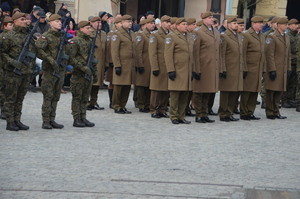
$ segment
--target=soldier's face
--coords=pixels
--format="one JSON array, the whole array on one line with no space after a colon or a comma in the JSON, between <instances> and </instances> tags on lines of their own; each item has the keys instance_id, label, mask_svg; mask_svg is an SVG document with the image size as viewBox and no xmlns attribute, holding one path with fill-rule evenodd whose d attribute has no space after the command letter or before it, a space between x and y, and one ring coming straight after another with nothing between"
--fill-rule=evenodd
<instances>
[{"instance_id":1,"label":"soldier's face","mask_svg":"<svg viewBox=\"0 0 300 199\"><path fill-rule=\"evenodd\" d=\"M87 35L90 35L91 33L91 26L85 26L81 28L80 27L80 31Z\"/></svg>"},{"instance_id":2,"label":"soldier's face","mask_svg":"<svg viewBox=\"0 0 300 199\"><path fill-rule=\"evenodd\" d=\"M177 29L182 33L188 32L187 31L187 22L181 22L178 26L177 24Z\"/></svg>"},{"instance_id":3,"label":"soldier's face","mask_svg":"<svg viewBox=\"0 0 300 199\"><path fill-rule=\"evenodd\" d=\"M153 31L155 27L155 23L153 22L149 23L147 23L146 26L147 27L149 31Z\"/></svg>"},{"instance_id":4,"label":"soldier's face","mask_svg":"<svg viewBox=\"0 0 300 199\"><path fill-rule=\"evenodd\" d=\"M27 27L26 20L26 18L24 17L20 17L22 18L19 18L15 20L14 21L14 25L16 26L23 27Z\"/></svg>"},{"instance_id":5,"label":"soldier's face","mask_svg":"<svg viewBox=\"0 0 300 199\"><path fill-rule=\"evenodd\" d=\"M132 20L122 20L122 25L124 28L129 30L132 26Z\"/></svg>"},{"instance_id":6,"label":"soldier's face","mask_svg":"<svg viewBox=\"0 0 300 199\"><path fill-rule=\"evenodd\" d=\"M163 28L167 30L169 30L171 25L171 23L169 22L161 22L162 28Z\"/></svg>"},{"instance_id":7,"label":"soldier's face","mask_svg":"<svg viewBox=\"0 0 300 199\"><path fill-rule=\"evenodd\" d=\"M298 26L299 28L298 24L292 24L288 26L290 27L289 28L293 31L294 31L298 30Z\"/></svg>"},{"instance_id":8,"label":"soldier's face","mask_svg":"<svg viewBox=\"0 0 300 199\"><path fill-rule=\"evenodd\" d=\"M278 30L282 33L286 31L287 28L287 24L277 24L277 26Z\"/></svg>"},{"instance_id":9,"label":"soldier's face","mask_svg":"<svg viewBox=\"0 0 300 199\"><path fill-rule=\"evenodd\" d=\"M13 23L9 23L3 28L10 31L11 31L13 27Z\"/></svg>"},{"instance_id":10,"label":"soldier's face","mask_svg":"<svg viewBox=\"0 0 300 199\"><path fill-rule=\"evenodd\" d=\"M51 27L55 30L57 31L61 29L62 25L61 20L53 20L55 21L51 21L49 22Z\"/></svg>"},{"instance_id":11,"label":"soldier's face","mask_svg":"<svg viewBox=\"0 0 300 199\"><path fill-rule=\"evenodd\" d=\"M228 23L228 28L229 28L233 31L237 31L238 30L238 26L237 22L230 22L232 23Z\"/></svg>"},{"instance_id":12,"label":"soldier's face","mask_svg":"<svg viewBox=\"0 0 300 199\"><path fill-rule=\"evenodd\" d=\"M97 22L92 22L91 24L94 29L97 29L99 23L99 27L98 29L99 31L102 27L102 25L101 21L95 21Z\"/></svg>"},{"instance_id":13,"label":"soldier's face","mask_svg":"<svg viewBox=\"0 0 300 199\"><path fill-rule=\"evenodd\" d=\"M115 23L116 28L118 29L122 27L122 23L120 21L119 23Z\"/></svg>"},{"instance_id":14,"label":"soldier's face","mask_svg":"<svg viewBox=\"0 0 300 199\"><path fill-rule=\"evenodd\" d=\"M263 25L264 24L259 22L257 23L252 23L252 26L254 30L258 32L262 30Z\"/></svg>"},{"instance_id":15,"label":"soldier's face","mask_svg":"<svg viewBox=\"0 0 300 199\"><path fill-rule=\"evenodd\" d=\"M241 33L245 30L244 25L245 24L238 24L238 28L237 32L240 33Z\"/></svg>"},{"instance_id":16,"label":"soldier's face","mask_svg":"<svg viewBox=\"0 0 300 199\"><path fill-rule=\"evenodd\" d=\"M10 16L10 11L3 11L2 15L5 16Z\"/></svg>"},{"instance_id":17,"label":"soldier's face","mask_svg":"<svg viewBox=\"0 0 300 199\"><path fill-rule=\"evenodd\" d=\"M213 19L214 21L213 16L209 16L209 17L202 19L203 23L208 26L212 26L214 23Z\"/></svg>"}]
</instances>

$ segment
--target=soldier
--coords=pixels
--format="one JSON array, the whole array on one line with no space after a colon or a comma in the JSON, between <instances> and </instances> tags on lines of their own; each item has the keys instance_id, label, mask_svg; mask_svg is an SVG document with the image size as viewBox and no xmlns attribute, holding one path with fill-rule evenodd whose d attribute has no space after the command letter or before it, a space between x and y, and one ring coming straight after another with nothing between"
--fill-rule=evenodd
<instances>
[{"instance_id":1,"label":"soldier","mask_svg":"<svg viewBox=\"0 0 300 199\"><path fill-rule=\"evenodd\" d=\"M123 18L119 17L115 19L114 24L115 25L115 29L110 31L107 35L107 40L106 51L107 55L106 66L105 72L106 71L105 79L106 77L105 81L109 82L108 91L110 103L109 102L109 106L112 110L113 108L112 103L113 89L114 85L113 87L113 62L111 54L111 38L115 31L122 27L122 22L121 24L122 19ZM108 69L107 67L108 65Z\"/></svg>"},{"instance_id":2,"label":"soldier","mask_svg":"<svg viewBox=\"0 0 300 199\"><path fill-rule=\"evenodd\" d=\"M240 119L245 120L259 120L260 118L254 116L254 111L255 111L258 93L261 88L261 81L262 73L264 69L265 65L265 37L261 31L263 26L263 18L259 16L251 17L251 26L248 31L244 31L241 35L243 40L243 47L244 63L245 71L247 71L247 74L244 79L243 84L243 92L241 93L240 112Z\"/></svg>"},{"instance_id":3,"label":"soldier","mask_svg":"<svg viewBox=\"0 0 300 199\"><path fill-rule=\"evenodd\" d=\"M142 31L138 31L136 35L137 41L136 47L137 49L137 71L136 80L135 84L137 88L137 96L138 102L139 112L148 113L150 110L149 105L150 107L150 95L151 93L149 88L150 84L150 80L151 68L149 58L149 40L151 33L154 29L155 25L155 19L153 18L148 18L148 19L141 21L146 23L145 24Z\"/></svg>"},{"instance_id":4,"label":"soldier","mask_svg":"<svg viewBox=\"0 0 300 199\"><path fill-rule=\"evenodd\" d=\"M90 35L92 30L89 21L81 21L78 25L79 30L77 32L75 37L70 42L70 63L73 67L72 75L71 80L72 104L72 113L74 120L73 127L92 127L96 125L86 119L86 106L91 90L92 84L97 82L97 69L94 65L94 73L87 65L91 43ZM90 79L90 82L86 78L87 75Z\"/></svg>"},{"instance_id":5,"label":"soldier","mask_svg":"<svg viewBox=\"0 0 300 199\"><path fill-rule=\"evenodd\" d=\"M244 21L242 18L237 18L238 29L237 32L238 33L240 34L241 33L245 30Z\"/></svg>"},{"instance_id":6,"label":"soldier","mask_svg":"<svg viewBox=\"0 0 300 199\"><path fill-rule=\"evenodd\" d=\"M297 75L296 92L296 104L297 106L296 111L299 112L300 112L300 37L298 37L297 45L296 49L297 47L297 60L296 71Z\"/></svg>"},{"instance_id":7,"label":"soldier","mask_svg":"<svg viewBox=\"0 0 300 199\"><path fill-rule=\"evenodd\" d=\"M265 80L264 75L263 75L261 87L261 91L260 93L262 100L261 108L266 108L266 95L265 84ZM270 33L271 33L275 31L277 27L277 23L276 25L278 18L279 20L279 17L275 17L271 20L270 24L270 28L271 26L270 30L269 30L264 33L263 33L266 38Z\"/></svg>"},{"instance_id":8,"label":"soldier","mask_svg":"<svg viewBox=\"0 0 300 199\"><path fill-rule=\"evenodd\" d=\"M196 19L194 18L190 18L186 20L188 21L187 22L188 28L187 26L188 33L192 34L192 33L197 26L196 23Z\"/></svg>"},{"instance_id":9,"label":"soldier","mask_svg":"<svg viewBox=\"0 0 300 199\"><path fill-rule=\"evenodd\" d=\"M113 102L115 113L122 114L129 114L132 113L125 108L127 103L129 94L130 92L131 86L134 82L135 77L136 57L136 38L134 32L130 30L132 26L132 17L129 15L124 15L122 18L122 26L120 29L116 30L114 34L111 39L112 40L111 45L111 50L114 67L113 82L114 86L113 97Z\"/></svg>"},{"instance_id":10,"label":"soldier","mask_svg":"<svg viewBox=\"0 0 300 199\"><path fill-rule=\"evenodd\" d=\"M205 12L202 16L203 25L201 27L194 30L193 35L195 40L194 45L194 68L193 72L195 73L193 81L193 89L194 103L196 114L196 122L203 123L211 123L215 120L210 120L208 116L208 104L211 93L216 93L219 89L219 73L221 65L220 64L220 35L217 29L212 28L213 22L213 16L211 12Z\"/></svg>"},{"instance_id":11,"label":"soldier","mask_svg":"<svg viewBox=\"0 0 300 199\"><path fill-rule=\"evenodd\" d=\"M243 90L243 78L247 73L243 66L242 45L242 41L241 36L237 33L238 27L237 18L232 17L227 19L227 30L221 34L221 62L222 68L220 72L220 79L219 83L220 95L220 104L218 112L219 118L220 116L220 121L230 122L228 121L238 121L239 119L233 117L233 113L236 102L237 97L239 94L239 92Z\"/></svg>"},{"instance_id":12,"label":"soldier","mask_svg":"<svg viewBox=\"0 0 300 199\"><path fill-rule=\"evenodd\" d=\"M169 78L168 83L168 89L170 92L170 118L173 124L190 124L190 121L185 120L185 109L189 99L189 90L190 92L192 87L191 82L191 78L193 59L193 40L191 35L187 33L187 23L184 18L180 18L175 22L176 26L176 30L166 36L165 45L165 49L164 54L166 66Z\"/></svg>"},{"instance_id":13,"label":"soldier","mask_svg":"<svg viewBox=\"0 0 300 199\"><path fill-rule=\"evenodd\" d=\"M106 33L102 30L101 29L101 22L100 17L93 17L90 21L92 29L92 33L91 36L94 37L97 30L98 32L99 31L97 36L96 43L97 47L95 50L95 56L98 61L97 66L98 77L98 81L92 85L90 96L90 101L89 101L87 106L87 110L94 110L92 109L99 110L103 110L104 108L105 107L100 107L97 102L98 98L98 94L100 86L103 84L104 72L104 67L106 60ZM97 29L98 26L98 30Z\"/></svg>"},{"instance_id":14,"label":"soldier","mask_svg":"<svg viewBox=\"0 0 300 199\"><path fill-rule=\"evenodd\" d=\"M196 24L196 26L200 28L203 24L202 20L199 20Z\"/></svg>"},{"instance_id":15,"label":"soldier","mask_svg":"<svg viewBox=\"0 0 300 199\"><path fill-rule=\"evenodd\" d=\"M280 115L279 108L279 103L282 96L282 92L286 91L287 79L291 72L291 64L290 41L289 36L285 33L288 23L288 19L284 18L280 18L277 22L277 28L274 33L269 34L266 39L266 58L267 64L265 77L266 99L266 117L269 119L286 119L287 117Z\"/></svg>"},{"instance_id":16,"label":"soldier","mask_svg":"<svg viewBox=\"0 0 300 199\"><path fill-rule=\"evenodd\" d=\"M172 32L176 30L176 22L178 18L179 17L172 17L171 20L171 24L170 29Z\"/></svg>"},{"instance_id":17,"label":"soldier","mask_svg":"<svg viewBox=\"0 0 300 199\"><path fill-rule=\"evenodd\" d=\"M15 13L12 18L14 23L13 30L9 32L4 36L2 38L2 45L1 52L3 60L5 64L5 80L6 84L5 95L4 109L6 117L7 124L6 129L13 131L24 130L28 130L29 126L25 125L20 121L22 112L22 104L28 88L30 77L33 72L34 63L35 59L27 60L27 64L22 63L18 61L18 57L22 49L22 45L25 41L28 33L26 27L26 19L24 13ZM29 44L28 53L31 57L35 57L35 52L36 50L32 39ZM20 71L20 75L15 73L16 70Z\"/></svg>"},{"instance_id":18,"label":"soldier","mask_svg":"<svg viewBox=\"0 0 300 199\"><path fill-rule=\"evenodd\" d=\"M5 114L3 108L4 103L5 99L5 80L4 67L4 63L2 59L2 56L0 56L0 111L1 109L0 115L0 119L6 119ZM11 17L5 17L3 21L3 24L1 29L3 29L3 31L0 35L0 38L4 37L6 33L7 33L12 30L13 26L13 21ZM0 46L2 49L2 39L0 39Z\"/></svg>"},{"instance_id":19,"label":"soldier","mask_svg":"<svg viewBox=\"0 0 300 199\"><path fill-rule=\"evenodd\" d=\"M58 52L62 34L61 33L62 22L61 21L61 16L57 14L52 14L48 20L50 25L50 29L42 35L40 39L36 43L37 51L37 55L42 61L43 75L42 79L43 79L41 88L43 95L42 114L42 118L43 122L42 127L44 129L50 129L54 128L59 129L63 128L64 126L55 122L57 104L60 98L61 91L64 81L65 72L65 68L58 65L60 64L56 62L56 59ZM58 75L59 78L54 75L54 73Z\"/></svg>"},{"instance_id":20,"label":"soldier","mask_svg":"<svg viewBox=\"0 0 300 199\"><path fill-rule=\"evenodd\" d=\"M288 26L287 33L290 37L291 55L291 74L287 81L287 91L283 93L282 100L282 107L287 108L297 108L297 106L295 103L296 90L297 78L296 68L297 62L297 56L296 58L297 51L296 46L298 38L298 30L299 26L298 25L299 23L297 19L292 19L288 22Z\"/></svg>"},{"instance_id":21,"label":"soldier","mask_svg":"<svg viewBox=\"0 0 300 199\"><path fill-rule=\"evenodd\" d=\"M161 28L159 28L157 32L152 33L150 37L149 50L149 56L151 67L150 86L151 91L150 104L150 109L151 117L155 118L159 118L163 117L165 118L169 118L166 112L167 106L169 100L168 83L168 75L164 58L165 40L166 37L169 32L171 17L164 15L161 19Z\"/></svg>"}]
</instances>

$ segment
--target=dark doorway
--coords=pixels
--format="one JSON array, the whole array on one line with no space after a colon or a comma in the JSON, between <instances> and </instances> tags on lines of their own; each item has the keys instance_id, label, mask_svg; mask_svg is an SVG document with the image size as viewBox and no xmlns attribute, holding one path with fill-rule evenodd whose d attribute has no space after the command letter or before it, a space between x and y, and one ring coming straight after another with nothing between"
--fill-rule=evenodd
<instances>
[{"instance_id":1,"label":"dark doorway","mask_svg":"<svg viewBox=\"0 0 300 199\"><path fill-rule=\"evenodd\" d=\"M286 15L287 17L288 15L288 19L296 18L299 22L300 20L300 14L299 10L300 6L300 1L298 0L288 0L287 4Z\"/></svg>"},{"instance_id":2,"label":"dark doorway","mask_svg":"<svg viewBox=\"0 0 300 199\"><path fill-rule=\"evenodd\" d=\"M147 11L151 10L155 12L155 17L160 17L164 15L175 16L180 16L180 2L181 4L182 0L151 0L147 1L143 0L139 0L138 3L138 15L144 15Z\"/></svg>"}]
</instances>

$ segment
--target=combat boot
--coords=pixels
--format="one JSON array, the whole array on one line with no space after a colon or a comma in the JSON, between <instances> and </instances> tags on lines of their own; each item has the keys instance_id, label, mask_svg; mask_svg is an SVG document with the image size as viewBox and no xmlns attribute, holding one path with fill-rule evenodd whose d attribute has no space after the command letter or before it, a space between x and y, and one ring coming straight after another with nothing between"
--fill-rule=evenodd
<instances>
[{"instance_id":1,"label":"combat boot","mask_svg":"<svg viewBox=\"0 0 300 199\"><path fill-rule=\"evenodd\" d=\"M24 124L20 121L18 120L19 121L15 121L16 126L19 127L19 130L28 130L29 128L30 127Z\"/></svg>"},{"instance_id":2,"label":"combat boot","mask_svg":"<svg viewBox=\"0 0 300 199\"><path fill-rule=\"evenodd\" d=\"M45 129L52 129L52 127L49 121L44 121L42 125L42 128Z\"/></svg>"},{"instance_id":3,"label":"combat boot","mask_svg":"<svg viewBox=\"0 0 300 199\"><path fill-rule=\"evenodd\" d=\"M18 131L19 129L18 125L17 127L15 123L16 122L7 122L6 130L14 131Z\"/></svg>"},{"instance_id":4,"label":"combat boot","mask_svg":"<svg viewBox=\"0 0 300 199\"><path fill-rule=\"evenodd\" d=\"M4 111L1 109L0 119L6 120L6 117Z\"/></svg>"},{"instance_id":5,"label":"combat boot","mask_svg":"<svg viewBox=\"0 0 300 199\"><path fill-rule=\"evenodd\" d=\"M76 127L85 127L86 126L85 123L83 123L81 119L75 119L73 123L73 126Z\"/></svg>"},{"instance_id":6,"label":"combat boot","mask_svg":"<svg viewBox=\"0 0 300 199\"><path fill-rule=\"evenodd\" d=\"M296 109L297 112L300 112L300 107L299 105Z\"/></svg>"},{"instance_id":7,"label":"combat boot","mask_svg":"<svg viewBox=\"0 0 300 199\"><path fill-rule=\"evenodd\" d=\"M50 121L50 125L54 128L57 129L61 129L65 126L64 125L56 123L55 121Z\"/></svg>"},{"instance_id":8,"label":"combat boot","mask_svg":"<svg viewBox=\"0 0 300 199\"><path fill-rule=\"evenodd\" d=\"M81 120L83 121L82 122L86 125L84 126L91 127L95 126L95 124L89 121L85 118Z\"/></svg>"}]
</instances>

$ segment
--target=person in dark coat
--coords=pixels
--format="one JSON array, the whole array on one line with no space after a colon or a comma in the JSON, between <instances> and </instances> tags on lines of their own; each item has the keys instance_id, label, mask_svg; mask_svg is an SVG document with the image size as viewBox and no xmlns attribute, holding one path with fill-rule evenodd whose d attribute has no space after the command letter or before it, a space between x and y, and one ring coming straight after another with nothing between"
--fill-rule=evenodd
<instances>
[{"instance_id":1,"label":"person in dark coat","mask_svg":"<svg viewBox=\"0 0 300 199\"><path fill-rule=\"evenodd\" d=\"M105 32L106 33L108 33L110 30L108 22L107 23L108 16L107 12L103 11L100 11L99 14L99 16L102 22L102 26L101 30Z\"/></svg>"}]
</instances>

